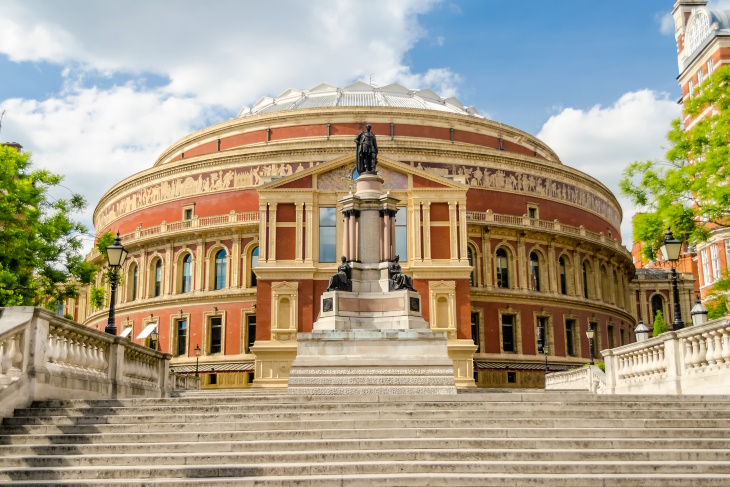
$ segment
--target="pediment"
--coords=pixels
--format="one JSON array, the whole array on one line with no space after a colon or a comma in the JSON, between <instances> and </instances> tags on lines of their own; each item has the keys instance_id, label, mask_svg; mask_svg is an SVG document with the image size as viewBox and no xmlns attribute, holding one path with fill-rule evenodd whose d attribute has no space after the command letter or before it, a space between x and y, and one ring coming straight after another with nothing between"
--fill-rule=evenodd
<instances>
[{"instance_id":1,"label":"pediment","mask_svg":"<svg viewBox=\"0 0 730 487\"><path fill-rule=\"evenodd\" d=\"M348 191L354 189L353 172L356 164L354 151L346 155L265 184L259 187L258 191L283 190L298 188L313 188L312 179L316 175L316 188L320 191ZM435 174L429 173L405 163L379 155L378 160L378 173L384 179L383 190L402 191L409 189L409 174L419 179L428 181L428 187L436 189L468 189L468 186Z\"/></svg>"}]
</instances>

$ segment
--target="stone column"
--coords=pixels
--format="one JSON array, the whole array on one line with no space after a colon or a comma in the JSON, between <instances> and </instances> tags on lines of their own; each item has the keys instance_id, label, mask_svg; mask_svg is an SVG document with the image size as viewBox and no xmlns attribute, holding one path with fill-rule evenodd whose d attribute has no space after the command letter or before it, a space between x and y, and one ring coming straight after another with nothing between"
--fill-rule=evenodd
<instances>
[{"instance_id":1,"label":"stone column","mask_svg":"<svg viewBox=\"0 0 730 487\"><path fill-rule=\"evenodd\" d=\"M384 236L385 230L385 211L380 209L379 214L379 247L380 251L379 252L380 256L379 258L381 262L385 260L385 241Z\"/></svg>"},{"instance_id":2,"label":"stone column","mask_svg":"<svg viewBox=\"0 0 730 487\"><path fill-rule=\"evenodd\" d=\"M607 262L608 286L608 291L610 294L610 300L614 305L618 305L617 284L614 279L614 274L615 268L612 262Z\"/></svg>"},{"instance_id":3,"label":"stone column","mask_svg":"<svg viewBox=\"0 0 730 487\"><path fill-rule=\"evenodd\" d=\"M431 259L430 220L430 202L426 201L428 202L424 202L423 211L423 217L424 251L424 260L430 263Z\"/></svg>"},{"instance_id":4,"label":"stone column","mask_svg":"<svg viewBox=\"0 0 730 487\"><path fill-rule=\"evenodd\" d=\"M343 211L344 221L344 241L343 252L347 260L354 260L354 258L351 250L350 229L350 220L351 216L349 211Z\"/></svg>"},{"instance_id":5,"label":"stone column","mask_svg":"<svg viewBox=\"0 0 730 487\"><path fill-rule=\"evenodd\" d=\"M600 261L597 255L593 257L594 282L595 298L602 301L603 299L600 266Z\"/></svg>"},{"instance_id":6,"label":"stone column","mask_svg":"<svg viewBox=\"0 0 730 487\"><path fill-rule=\"evenodd\" d=\"M165 295L172 295L172 271L174 263L173 262L174 257L173 252L173 244L172 240L169 240L166 247L166 258L167 264L165 267Z\"/></svg>"},{"instance_id":7,"label":"stone column","mask_svg":"<svg viewBox=\"0 0 730 487\"><path fill-rule=\"evenodd\" d=\"M259 236L259 259L263 262L267 260L268 256L266 251L267 247L267 240L266 236L267 226L267 207L265 204L261 204L259 209L260 213Z\"/></svg>"},{"instance_id":8,"label":"stone column","mask_svg":"<svg viewBox=\"0 0 730 487\"><path fill-rule=\"evenodd\" d=\"M299 263L303 262L302 246L303 234L303 203L297 201L296 206L296 233L295 242L296 246L295 253L295 260Z\"/></svg>"},{"instance_id":9,"label":"stone column","mask_svg":"<svg viewBox=\"0 0 730 487\"><path fill-rule=\"evenodd\" d=\"M552 240L548 244L547 270L549 274L548 279L551 292L556 294L559 293L558 285L557 266L556 258L555 253L555 246Z\"/></svg>"},{"instance_id":10,"label":"stone column","mask_svg":"<svg viewBox=\"0 0 730 487\"><path fill-rule=\"evenodd\" d=\"M576 247L573 251L573 262L574 284L574 295L578 297L583 297L582 267L582 263L580 259L580 255Z\"/></svg>"},{"instance_id":11,"label":"stone column","mask_svg":"<svg viewBox=\"0 0 730 487\"><path fill-rule=\"evenodd\" d=\"M448 202L449 210L449 217L450 239L450 260L453 262L457 261L459 257L458 252L457 219L457 210L455 202Z\"/></svg>"},{"instance_id":12,"label":"stone column","mask_svg":"<svg viewBox=\"0 0 730 487\"><path fill-rule=\"evenodd\" d=\"M391 259L395 258L396 252L395 228L395 221L396 211L392 211L390 221L390 251Z\"/></svg>"},{"instance_id":13,"label":"stone column","mask_svg":"<svg viewBox=\"0 0 730 487\"><path fill-rule=\"evenodd\" d=\"M391 244L391 233L390 229L391 221L390 211L386 210L384 212L384 229L383 252L384 260L392 260L392 255L390 254Z\"/></svg>"},{"instance_id":14,"label":"stone column","mask_svg":"<svg viewBox=\"0 0 730 487\"><path fill-rule=\"evenodd\" d=\"M421 250L422 244L421 219L421 207L420 202L414 204L412 211L413 218L408 221L412 222L411 238L410 240L414 243L413 250L414 261L418 260L418 261L422 260Z\"/></svg>"},{"instance_id":15,"label":"stone column","mask_svg":"<svg viewBox=\"0 0 730 487\"><path fill-rule=\"evenodd\" d=\"M276 218L277 202L269 205L269 249L268 258L271 260L276 260Z\"/></svg>"},{"instance_id":16,"label":"stone column","mask_svg":"<svg viewBox=\"0 0 730 487\"><path fill-rule=\"evenodd\" d=\"M643 321L645 325L649 325L647 305L646 294L640 282L639 287L639 300L640 314L639 318Z\"/></svg>"},{"instance_id":17,"label":"stone column","mask_svg":"<svg viewBox=\"0 0 730 487\"><path fill-rule=\"evenodd\" d=\"M304 222L306 230L305 247L305 261L311 262L313 258L312 256L313 234L313 211L311 207L312 205L307 204L305 207L305 222Z\"/></svg>"},{"instance_id":18,"label":"stone column","mask_svg":"<svg viewBox=\"0 0 730 487\"><path fill-rule=\"evenodd\" d=\"M514 265L518 266L519 282L519 288L522 290L528 290L527 281L527 262L525 254L525 240L523 236L518 236L517 240L518 254L517 261Z\"/></svg>"},{"instance_id":19,"label":"stone column","mask_svg":"<svg viewBox=\"0 0 730 487\"><path fill-rule=\"evenodd\" d=\"M460 254L459 256L460 260L468 262L467 246L468 234L468 230L466 216L466 208L465 203L461 203L458 205L459 225L459 238L460 236L459 247ZM474 263L476 264L478 256L474 254Z\"/></svg>"},{"instance_id":20,"label":"stone column","mask_svg":"<svg viewBox=\"0 0 730 487\"><path fill-rule=\"evenodd\" d=\"M196 242L195 271L195 290L198 291L202 290L203 285L204 265L204 248L205 240L203 235L198 235L198 238Z\"/></svg>"},{"instance_id":21,"label":"stone column","mask_svg":"<svg viewBox=\"0 0 730 487\"><path fill-rule=\"evenodd\" d=\"M147 298L148 296L147 292L148 284L147 274L148 270L147 253L147 249L146 247L142 249L140 264L140 274L141 284L139 287L140 293L138 293L138 297Z\"/></svg>"},{"instance_id":22,"label":"stone column","mask_svg":"<svg viewBox=\"0 0 730 487\"><path fill-rule=\"evenodd\" d=\"M354 250L355 260L360 261L362 260L361 256L360 235L360 213L357 209L354 212L355 225L354 226L354 238L351 239L354 240Z\"/></svg>"},{"instance_id":23,"label":"stone column","mask_svg":"<svg viewBox=\"0 0 730 487\"><path fill-rule=\"evenodd\" d=\"M238 233L234 233L232 237L232 243L231 286L232 288L236 288L240 287L239 278L240 271L241 253L241 238Z\"/></svg>"},{"instance_id":24,"label":"stone column","mask_svg":"<svg viewBox=\"0 0 730 487\"><path fill-rule=\"evenodd\" d=\"M490 289L493 287L492 274L492 267L491 263L492 259L491 242L490 235L484 231L482 234L482 250L483 260L484 280L484 284L486 288Z\"/></svg>"}]
</instances>

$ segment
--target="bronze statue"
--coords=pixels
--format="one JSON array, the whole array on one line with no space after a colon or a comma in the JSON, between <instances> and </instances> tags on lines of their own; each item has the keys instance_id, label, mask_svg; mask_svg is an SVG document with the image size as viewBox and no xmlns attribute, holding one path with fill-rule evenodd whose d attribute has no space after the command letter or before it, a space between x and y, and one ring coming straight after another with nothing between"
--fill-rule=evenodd
<instances>
[{"instance_id":1,"label":"bronze statue","mask_svg":"<svg viewBox=\"0 0 730 487\"><path fill-rule=\"evenodd\" d=\"M337 268L337 273L331 276L326 292L335 290L352 292L352 283L350 275L351 270L346 261L346 256L341 256L341 265Z\"/></svg>"},{"instance_id":2,"label":"bronze statue","mask_svg":"<svg viewBox=\"0 0 730 487\"><path fill-rule=\"evenodd\" d=\"M398 290L405 289L415 291L413 287L412 278L402 273L398 255L396 255L393 261L389 264L390 290Z\"/></svg>"},{"instance_id":3,"label":"bronze statue","mask_svg":"<svg viewBox=\"0 0 730 487\"><path fill-rule=\"evenodd\" d=\"M356 166L359 174L368 173L376 173L377 159L377 155L378 151L376 137L374 133L370 131L372 125L368 124L366 126L366 130L361 132L355 139L356 145Z\"/></svg>"}]
</instances>

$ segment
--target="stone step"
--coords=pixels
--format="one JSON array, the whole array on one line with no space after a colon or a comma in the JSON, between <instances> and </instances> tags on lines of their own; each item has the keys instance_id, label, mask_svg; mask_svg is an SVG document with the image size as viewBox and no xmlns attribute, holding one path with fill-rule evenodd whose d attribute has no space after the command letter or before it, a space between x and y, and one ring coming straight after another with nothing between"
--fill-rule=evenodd
<instances>
[{"instance_id":1,"label":"stone step","mask_svg":"<svg viewBox=\"0 0 730 487\"><path fill-rule=\"evenodd\" d=\"M230 421L224 416L213 416L208 421L198 422L185 422L181 417L175 422L130 423L108 424L80 424L68 426L58 425L9 425L0 427L0 435L29 434L41 435L114 433L127 432L164 432L172 430L183 432L261 431L291 430L295 428L300 431L359 429L365 420L369 428L483 428L527 428L558 429L570 427L577 428L634 428L638 429L651 428L700 429L714 428L730 430L730 419L687 419L683 420L647 419L616 419L498 418L494 419L479 417L443 419L366 419L361 420L357 418L320 420Z\"/></svg>"},{"instance_id":2,"label":"stone step","mask_svg":"<svg viewBox=\"0 0 730 487\"><path fill-rule=\"evenodd\" d=\"M121 443L0 445L0 457L12 456L53 455L80 455L125 454L131 449L137 454L157 453L242 452L267 452L329 450L361 450L434 449L474 449L529 450L546 449L567 450L580 449L610 452L614 449L622 450L647 451L677 450L689 453L693 450L714 451L730 450L730 439L720 438L709 439L705 438L694 439L680 438L663 439L587 438L511 438L507 439L481 438L419 438L415 439L360 439L220 441L141 443Z\"/></svg>"},{"instance_id":3,"label":"stone step","mask_svg":"<svg viewBox=\"0 0 730 487\"><path fill-rule=\"evenodd\" d=\"M691 451L680 449L648 450L634 449L623 450L587 449L482 449L457 448L353 450L341 449L335 451L325 450L251 452L225 452L165 453L157 452L142 454L130 444L124 453L85 455L38 455L29 457L18 455L0 457L0 473L3 469L69 467L95 467L128 466L138 464L149 466L200 465L246 465L276 462L281 464L290 463L417 462L431 461L446 462L576 462L625 462L629 464L637 462L705 462L730 463L730 451L723 449L698 449Z\"/></svg>"},{"instance_id":4,"label":"stone step","mask_svg":"<svg viewBox=\"0 0 730 487\"><path fill-rule=\"evenodd\" d=\"M69 434L0 434L0 445L34 444L36 445L86 443L146 443L175 442L276 440L333 439L408 438L452 438L456 437L481 438L631 438L647 439L670 438L724 438L730 436L730 429L712 428L571 428L492 428L474 427L464 428L448 427L446 428L384 428L380 429L366 428L352 429L278 430L272 431L260 430L248 431L182 432L174 430L164 432Z\"/></svg>"},{"instance_id":5,"label":"stone step","mask_svg":"<svg viewBox=\"0 0 730 487\"><path fill-rule=\"evenodd\" d=\"M33 468L9 468L0 470L0 481L46 480L158 478L196 478L239 477L283 475L351 475L397 473L461 473L484 474L533 474L549 472L553 474L648 474L659 471L663 474L709 474L730 475L730 462L685 461L652 461L648 462L602 461L580 462L578 453L573 461L444 461L436 460L418 461L332 462L280 463L276 462L251 465L222 465L212 464L149 466L112 466Z\"/></svg>"},{"instance_id":6,"label":"stone step","mask_svg":"<svg viewBox=\"0 0 730 487\"><path fill-rule=\"evenodd\" d=\"M105 486L142 487L159 486L194 487L234 486L249 487L259 486L274 487L289 487L293 485L301 487L396 487L450 486L500 487L581 487L589 486L616 487L684 487L698 485L705 487L727 487L730 483L730 475L716 474L678 474L670 475L658 473L646 474L565 474L561 475L541 473L529 474L413 473L394 473L392 474L371 474L314 476L310 475L238 477L194 478L182 479L178 478L134 479L73 480L69 481L56 479L45 481L40 480L12 482L17 486L53 486L76 487Z\"/></svg>"},{"instance_id":7,"label":"stone step","mask_svg":"<svg viewBox=\"0 0 730 487\"><path fill-rule=\"evenodd\" d=\"M191 422L199 422L216 417L223 417L227 420L264 421L281 420L285 421L312 420L333 416L331 411L312 410L295 412L239 412L213 416L209 413L201 414L183 414L179 415L161 414L80 415L42 415L9 417L3 420L4 426L35 425L61 425L65 426L89 424L137 424ZM594 419L597 412L589 410L518 410L497 410L487 411L476 409L470 409L451 411L442 409L407 411L391 409L380 411L376 410L336 411L339 418L351 418L360 420L381 419L446 419L488 417L494 419L498 418L519 419ZM648 411L630 411L615 409L601 411L600 416L604 419L653 419L676 420L723 419L728 417L727 411L694 411L690 410Z\"/></svg>"}]
</instances>

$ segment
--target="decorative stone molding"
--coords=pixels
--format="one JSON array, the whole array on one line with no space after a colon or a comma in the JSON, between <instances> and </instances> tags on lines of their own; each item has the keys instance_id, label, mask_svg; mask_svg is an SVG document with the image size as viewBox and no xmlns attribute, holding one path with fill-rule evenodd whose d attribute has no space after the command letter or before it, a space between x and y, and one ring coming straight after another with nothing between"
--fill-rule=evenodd
<instances>
[{"instance_id":1,"label":"decorative stone molding","mask_svg":"<svg viewBox=\"0 0 730 487\"><path fill-rule=\"evenodd\" d=\"M271 339L275 341L289 341L296 340L296 336L298 328L298 282L273 282L271 285L272 298L271 299Z\"/></svg>"},{"instance_id":2,"label":"decorative stone molding","mask_svg":"<svg viewBox=\"0 0 730 487\"><path fill-rule=\"evenodd\" d=\"M431 329L436 332L445 332L449 340L454 340L457 338L456 333L456 309L455 290L456 286L455 281L429 281L429 312Z\"/></svg>"}]
</instances>

